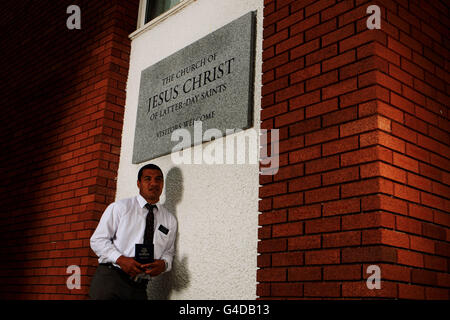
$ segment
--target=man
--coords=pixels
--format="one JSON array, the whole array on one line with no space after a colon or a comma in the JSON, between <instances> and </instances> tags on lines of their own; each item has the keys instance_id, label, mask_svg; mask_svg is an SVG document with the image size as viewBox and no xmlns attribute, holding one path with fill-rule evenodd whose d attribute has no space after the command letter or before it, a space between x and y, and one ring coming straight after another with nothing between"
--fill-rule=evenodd
<instances>
[{"instance_id":1,"label":"man","mask_svg":"<svg viewBox=\"0 0 450 320\"><path fill-rule=\"evenodd\" d=\"M99 265L92 280L89 296L93 299L136 299L143 300L147 299L146 289L149 277L154 277L164 272L170 271L175 251L174 245L177 229L177 219L158 202L163 189L164 183L163 173L159 167L149 163L139 170L137 184L140 194L134 197L117 201L109 205L103 214L95 231L90 240L91 248L98 256ZM136 244L150 243L153 241L154 248L154 262L145 264L140 263L134 259Z\"/></svg>"}]
</instances>

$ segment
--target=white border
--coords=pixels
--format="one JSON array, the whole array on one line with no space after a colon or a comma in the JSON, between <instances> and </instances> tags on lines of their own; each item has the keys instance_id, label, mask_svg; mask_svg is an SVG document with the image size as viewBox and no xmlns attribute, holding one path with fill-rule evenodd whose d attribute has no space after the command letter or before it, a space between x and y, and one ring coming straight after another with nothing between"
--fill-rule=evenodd
<instances>
[{"instance_id":1,"label":"white border","mask_svg":"<svg viewBox=\"0 0 450 320\"><path fill-rule=\"evenodd\" d=\"M174 14L196 0L183 0L179 3L167 11L145 24L143 24L144 18L145 20L146 2L148 0L141 0L139 5L138 22L138 29L129 35L129 37L132 41L134 39L142 33L150 29L162 21L166 19L170 16Z\"/></svg>"}]
</instances>

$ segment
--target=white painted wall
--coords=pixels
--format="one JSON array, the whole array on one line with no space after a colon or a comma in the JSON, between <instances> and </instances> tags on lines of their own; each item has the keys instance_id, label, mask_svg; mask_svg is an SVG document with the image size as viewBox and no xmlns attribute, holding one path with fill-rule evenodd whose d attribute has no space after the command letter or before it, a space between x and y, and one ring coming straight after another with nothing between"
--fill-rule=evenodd
<instances>
[{"instance_id":1,"label":"white painted wall","mask_svg":"<svg viewBox=\"0 0 450 320\"><path fill-rule=\"evenodd\" d=\"M171 156L167 155L150 161L160 166L165 174L166 186L161 201L178 219L178 233L173 271L157 278L151 283L149 292L150 298L167 299L256 299L257 241L258 215L258 192L259 182L257 164L191 165L176 165L172 163ZM134 38L132 44L120 161L118 175L116 199L120 199L137 195L136 179L139 168L148 162L132 165L132 155L141 71L219 28L251 11L257 11L257 29L254 101L254 125L252 130L259 130L261 85L262 20L263 0L197 0ZM250 152L258 154L256 148Z\"/></svg>"}]
</instances>

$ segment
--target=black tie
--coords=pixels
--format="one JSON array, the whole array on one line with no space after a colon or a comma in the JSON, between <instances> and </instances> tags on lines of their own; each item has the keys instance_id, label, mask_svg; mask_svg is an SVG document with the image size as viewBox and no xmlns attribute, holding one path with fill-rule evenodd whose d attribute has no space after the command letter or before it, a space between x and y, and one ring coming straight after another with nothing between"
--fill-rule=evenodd
<instances>
[{"instance_id":1,"label":"black tie","mask_svg":"<svg viewBox=\"0 0 450 320\"><path fill-rule=\"evenodd\" d=\"M144 236L144 244L151 244L153 243L154 223L154 218L153 209L157 206L147 203L145 206L149 211L146 218L146 226Z\"/></svg>"}]
</instances>

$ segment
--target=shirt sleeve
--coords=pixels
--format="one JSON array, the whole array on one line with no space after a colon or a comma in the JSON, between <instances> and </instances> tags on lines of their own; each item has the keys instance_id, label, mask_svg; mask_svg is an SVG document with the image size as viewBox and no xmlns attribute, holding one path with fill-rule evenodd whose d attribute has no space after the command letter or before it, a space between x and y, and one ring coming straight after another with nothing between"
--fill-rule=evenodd
<instances>
[{"instance_id":1,"label":"shirt sleeve","mask_svg":"<svg viewBox=\"0 0 450 320\"><path fill-rule=\"evenodd\" d=\"M169 241L169 244L167 248L164 252L161 258L161 259L166 261L167 263L167 267L165 271L166 272L170 271L172 268L173 258L175 254L175 243L177 231L177 222L175 218L173 218L171 226L171 230L172 230Z\"/></svg>"},{"instance_id":2,"label":"shirt sleeve","mask_svg":"<svg viewBox=\"0 0 450 320\"><path fill-rule=\"evenodd\" d=\"M90 239L90 244L92 249L96 254L99 258L105 262L115 263L118 258L122 255L115 246L112 241L115 236L116 231L120 220L120 216L117 209L118 209L114 202L107 207L102 216L96 229Z\"/></svg>"}]
</instances>

